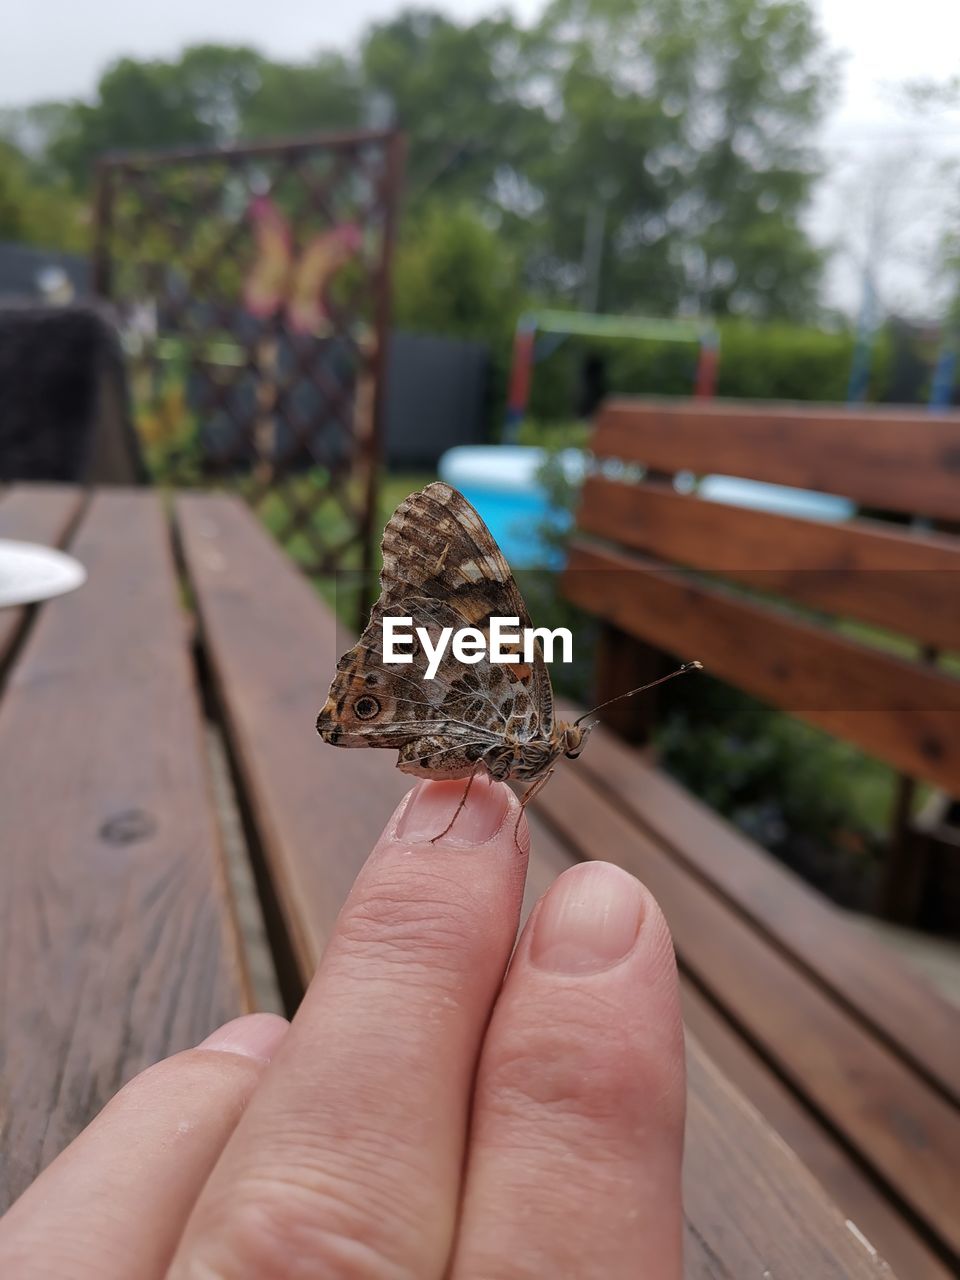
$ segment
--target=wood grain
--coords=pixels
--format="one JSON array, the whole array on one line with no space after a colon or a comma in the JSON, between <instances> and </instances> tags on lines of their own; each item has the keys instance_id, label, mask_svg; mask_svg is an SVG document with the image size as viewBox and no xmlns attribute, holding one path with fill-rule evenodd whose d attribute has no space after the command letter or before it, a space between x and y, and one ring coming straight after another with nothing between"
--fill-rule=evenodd
<instances>
[{"instance_id":1,"label":"wood grain","mask_svg":"<svg viewBox=\"0 0 960 1280\"><path fill-rule=\"evenodd\" d=\"M684 1020L690 1042L690 1032L715 1066L779 1134L814 1177L835 1206L873 1244L898 1275L915 1280L949 1280L952 1273L907 1220L894 1210L888 1198L863 1168L778 1077L688 978L681 981Z\"/></svg>"},{"instance_id":2,"label":"wood grain","mask_svg":"<svg viewBox=\"0 0 960 1280\"><path fill-rule=\"evenodd\" d=\"M648 765L638 753L601 729L594 732L576 767L691 874L721 894L732 908L789 955L881 1038L894 1045L900 1055L960 1107L960 1012L905 966L881 942L853 929L845 914L657 768ZM574 718L579 710L561 701L560 713Z\"/></svg>"},{"instance_id":3,"label":"wood grain","mask_svg":"<svg viewBox=\"0 0 960 1280\"><path fill-rule=\"evenodd\" d=\"M818 627L767 604L744 598L638 555L574 543L564 577L564 594L575 604L628 632L686 659L700 659L711 673L854 744L905 772L956 793L960 790L960 681L937 670L864 645L845 636Z\"/></svg>"},{"instance_id":4,"label":"wood grain","mask_svg":"<svg viewBox=\"0 0 960 1280\"><path fill-rule=\"evenodd\" d=\"M960 1198L960 1113L810 979L774 945L645 834L620 808L601 796L583 774L571 769L560 786L545 790L535 803L559 836L586 857L614 860L641 878L657 898L670 925L681 964L801 1097L858 1151L877 1176L943 1240L944 1246L960 1258L960 1224L955 1211Z\"/></svg>"},{"instance_id":5,"label":"wood grain","mask_svg":"<svg viewBox=\"0 0 960 1280\"><path fill-rule=\"evenodd\" d=\"M78 514L85 499L82 489L66 485L25 484L12 487L0 496L0 538L33 542L59 548ZM22 632L29 614L28 608L9 608L0 608L0 672Z\"/></svg>"},{"instance_id":6,"label":"wood grain","mask_svg":"<svg viewBox=\"0 0 960 1280\"><path fill-rule=\"evenodd\" d=\"M147 1065L202 1038L221 1022L250 1007L226 891L201 739L201 723L165 522L157 496L116 491L95 497L70 549L88 569L88 582L78 591L44 605L0 702L0 858L4 890L0 900L0 931L5 947L0 973L0 1121L5 1158L0 1167L0 1200L5 1205L76 1135L125 1080Z\"/></svg>"},{"instance_id":7,"label":"wood grain","mask_svg":"<svg viewBox=\"0 0 960 1280\"><path fill-rule=\"evenodd\" d=\"M844 495L865 506L960 521L960 414L902 407L857 409L831 405L690 400L618 399L608 400L600 410L591 447L597 455L639 462L656 471L724 474Z\"/></svg>"},{"instance_id":8,"label":"wood grain","mask_svg":"<svg viewBox=\"0 0 960 1280\"><path fill-rule=\"evenodd\" d=\"M870 1242L862 1241L825 1197L813 1177L784 1143L771 1148L769 1130L743 1097L712 1066L693 1037L688 1038L688 1119L684 1169L685 1233L685 1280L787 1280L788 1276L822 1280L853 1280L864 1278L892 1280L893 1273ZM904 1280L919 1280L919 1274L905 1273ZM730 1145L730 1130L737 1133L737 1141Z\"/></svg>"},{"instance_id":9,"label":"wood grain","mask_svg":"<svg viewBox=\"0 0 960 1280\"><path fill-rule=\"evenodd\" d=\"M944 649L960 649L960 538L900 530L877 521L861 520L831 524L723 505L650 484L633 485L597 476L587 479L576 519L579 530L666 560L733 579L758 590L783 595L799 603L841 616L873 623Z\"/></svg>"},{"instance_id":10,"label":"wood grain","mask_svg":"<svg viewBox=\"0 0 960 1280\"><path fill-rule=\"evenodd\" d=\"M340 654L353 643L307 581L238 500L222 495L181 495L174 504L180 545L194 595L206 656L224 718L227 736L300 975L311 975L350 886L397 803L412 783L394 768L393 753L382 751L337 751L324 744L315 732L315 721Z\"/></svg>"}]
</instances>

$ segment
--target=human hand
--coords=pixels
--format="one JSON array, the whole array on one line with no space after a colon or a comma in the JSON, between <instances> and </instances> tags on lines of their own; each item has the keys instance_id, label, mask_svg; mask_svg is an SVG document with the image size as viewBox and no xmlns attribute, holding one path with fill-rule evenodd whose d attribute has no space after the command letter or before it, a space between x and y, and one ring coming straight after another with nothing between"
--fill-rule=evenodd
<instances>
[{"instance_id":1,"label":"human hand","mask_svg":"<svg viewBox=\"0 0 960 1280\"><path fill-rule=\"evenodd\" d=\"M312 983L292 1024L267 1013L236 1019L193 1048L151 1067L129 1083L0 1220L0 1275L25 1280L298 1280L320 1276L359 1280L679 1279L681 1272L680 1170L684 1105L682 1038L673 954L666 925L654 901L632 876L606 863L583 864L566 871L537 905L511 960L527 865L514 840L519 803L506 786L478 778L451 830L436 844L462 796L462 783L421 782L402 802L350 893Z\"/></svg>"}]
</instances>

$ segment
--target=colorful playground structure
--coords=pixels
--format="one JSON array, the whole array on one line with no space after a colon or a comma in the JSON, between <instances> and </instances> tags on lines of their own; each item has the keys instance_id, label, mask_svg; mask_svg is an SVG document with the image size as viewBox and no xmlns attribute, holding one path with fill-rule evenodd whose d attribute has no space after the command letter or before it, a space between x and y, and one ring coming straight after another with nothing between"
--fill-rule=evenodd
<instances>
[{"instance_id":1,"label":"colorful playground structure","mask_svg":"<svg viewBox=\"0 0 960 1280\"><path fill-rule=\"evenodd\" d=\"M715 395L720 346L718 330L708 321L663 319L628 315L605 315L586 312L547 309L521 314L516 327L504 435L506 441L514 441L528 405L535 363L556 349L558 343L571 336L612 339L620 338L641 340L670 341L697 345L699 349L693 392L696 397L707 398ZM544 345L543 338L547 335L552 339Z\"/></svg>"}]
</instances>

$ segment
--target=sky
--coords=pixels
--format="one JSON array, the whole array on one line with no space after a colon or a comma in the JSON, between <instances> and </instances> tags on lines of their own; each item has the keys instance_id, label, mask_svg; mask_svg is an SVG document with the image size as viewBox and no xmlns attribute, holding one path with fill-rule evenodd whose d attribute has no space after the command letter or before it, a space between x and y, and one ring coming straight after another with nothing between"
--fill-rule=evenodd
<instances>
[{"instance_id":1,"label":"sky","mask_svg":"<svg viewBox=\"0 0 960 1280\"><path fill-rule=\"evenodd\" d=\"M941 303L932 266L934 247L960 185L960 175L951 180L948 165L960 161L960 110L922 119L906 114L896 103L896 85L919 78L943 81L960 74L960 5L953 0L911 0L906 7L876 0L814 0L828 44L842 55L842 91L826 122L820 140L832 170L809 217L814 237L837 248L828 283L829 300L851 311L858 305L867 245L872 245L880 291L888 305L933 316ZM369 22L388 17L401 7L401 0L352 0L348 5L327 0L161 0L154 4L133 4L125 0L1 0L3 38L0 47L0 107L90 94L103 67L118 56L161 57L173 55L185 44L205 41L254 44L275 57L302 60L321 47L349 47ZM418 0L423 6L440 8L463 21L498 8L496 0ZM544 0L514 0L509 6L525 21L537 16Z\"/></svg>"}]
</instances>

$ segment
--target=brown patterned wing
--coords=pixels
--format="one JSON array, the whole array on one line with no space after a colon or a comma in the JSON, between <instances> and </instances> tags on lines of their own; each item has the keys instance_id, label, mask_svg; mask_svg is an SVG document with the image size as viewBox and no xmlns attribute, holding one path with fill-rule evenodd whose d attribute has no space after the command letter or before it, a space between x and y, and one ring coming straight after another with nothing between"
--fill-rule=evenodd
<instances>
[{"instance_id":1,"label":"brown patterned wing","mask_svg":"<svg viewBox=\"0 0 960 1280\"><path fill-rule=\"evenodd\" d=\"M481 628L490 616L519 616L521 628L530 625L529 615L509 566L479 514L459 492L442 482L436 482L402 501L385 528L382 542L381 605L384 612L396 613L398 600L421 596L444 602L460 614L464 624Z\"/></svg>"},{"instance_id":2,"label":"brown patterned wing","mask_svg":"<svg viewBox=\"0 0 960 1280\"><path fill-rule=\"evenodd\" d=\"M508 737L522 742L543 736L539 706L524 683L508 674L516 668L484 661L473 665L460 664L448 648L433 680L424 679L428 660L421 645L415 645L412 664L384 663L382 615L375 613L358 643L342 657L325 706L318 717L317 728L324 740L336 746L390 748L399 750L398 766L402 771L433 777L466 777L487 752L502 747ZM405 599L396 603L396 616L411 617L414 627L425 626L434 645L443 627L463 627L463 618L447 605L433 599Z\"/></svg>"},{"instance_id":3,"label":"brown patterned wing","mask_svg":"<svg viewBox=\"0 0 960 1280\"><path fill-rule=\"evenodd\" d=\"M482 518L462 494L443 482L436 482L403 500L386 526L382 541L381 596L373 614L399 614L404 598L425 597L440 601L460 615L463 624L486 630L490 616L518 617L521 630L531 626L528 610L507 562ZM513 680L522 683L538 707L538 721L545 736L549 736L553 723L553 694L548 670L537 645L534 664L508 667Z\"/></svg>"}]
</instances>

